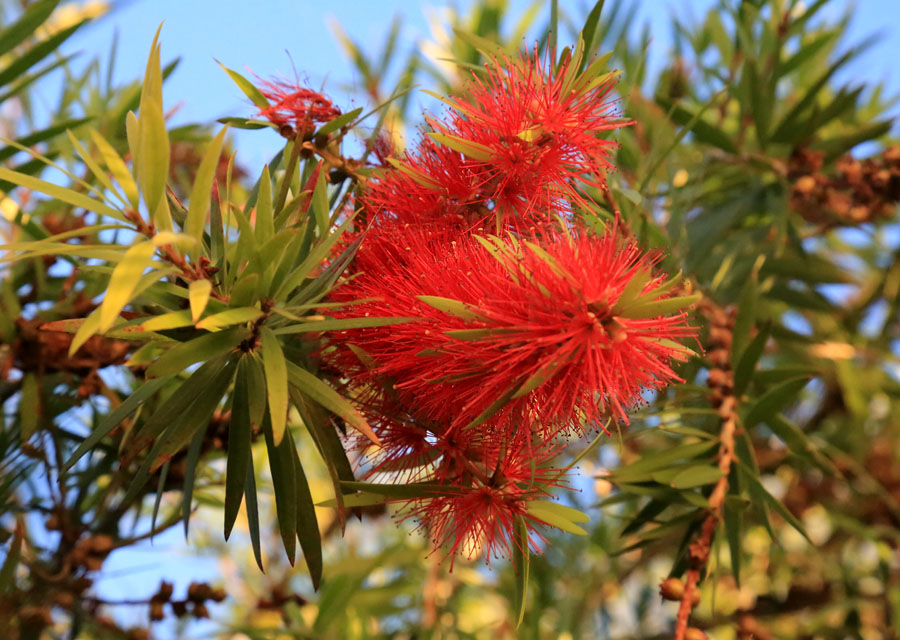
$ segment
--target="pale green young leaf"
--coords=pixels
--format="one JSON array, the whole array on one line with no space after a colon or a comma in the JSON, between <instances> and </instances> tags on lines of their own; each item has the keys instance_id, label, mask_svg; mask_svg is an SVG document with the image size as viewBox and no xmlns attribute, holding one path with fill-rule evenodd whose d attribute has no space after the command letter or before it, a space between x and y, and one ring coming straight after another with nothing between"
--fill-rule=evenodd
<instances>
[{"instance_id":1,"label":"pale green young leaf","mask_svg":"<svg viewBox=\"0 0 900 640\"><path fill-rule=\"evenodd\" d=\"M197 239L197 245L192 252L192 256L199 256L199 252L202 245L203 232L210 206L212 185L215 178L224 141L228 126L222 128L218 135L208 144L196 174L189 201L185 232Z\"/></svg>"},{"instance_id":2,"label":"pale green young leaf","mask_svg":"<svg viewBox=\"0 0 900 640\"><path fill-rule=\"evenodd\" d=\"M106 293L100 308L100 320L98 330L102 332L111 328L124 306L129 303L140 279L144 272L151 264L155 248L151 241L143 241L129 248L122 260L118 263L113 271Z\"/></svg>"},{"instance_id":3,"label":"pale green young leaf","mask_svg":"<svg viewBox=\"0 0 900 640\"><path fill-rule=\"evenodd\" d=\"M206 279L196 280L191 282L189 288L189 299L191 318L193 322L197 322L202 315L206 307L209 300L212 287L212 283Z\"/></svg>"},{"instance_id":4,"label":"pale green young leaf","mask_svg":"<svg viewBox=\"0 0 900 640\"><path fill-rule=\"evenodd\" d=\"M217 331L224 327L231 326L237 324L243 324L254 321L263 315L262 311L255 307L240 307L233 308L208 316L196 324L197 329L204 329L210 331Z\"/></svg>"},{"instance_id":5,"label":"pale green young leaf","mask_svg":"<svg viewBox=\"0 0 900 640\"><path fill-rule=\"evenodd\" d=\"M81 208L127 223L128 219L119 211L98 200L68 188L62 187L28 175L0 167L0 180L4 180L25 188L51 197L76 207Z\"/></svg>"},{"instance_id":6,"label":"pale green young leaf","mask_svg":"<svg viewBox=\"0 0 900 640\"><path fill-rule=\"evenodd\" d=\"M277 447L281 442L285 432L288 404L288 378L286 361L278 338L268 328L263 327L260 332L263 366L265 374L267 394L274 441Z\"/></svg>"},{"instance_id":7,"label":"pale green young leaf","mask_svg":"<svg viewBox=\"0 0 900 640\"><path fill-rule=\"evenodd\" d=\"M110 172L121 187L129 203L136 212L139 208L139 194L137 185L135 181L123 160L109 142L95 130L91 128L89 132L105 163Z\"/></svg>"},{"instance_id":8,"label":"pale green young leaf","mask_svg":"<svg viewBox=\"0 0 900 640\"><path fill-rule=\"evenodd\" d=\"M258 246L264 245L274 234L273 204L271 179L268 164L263 169L262 174L259 180L259 188L256 206L255 237Z\"/></svg>"}]
</instances>

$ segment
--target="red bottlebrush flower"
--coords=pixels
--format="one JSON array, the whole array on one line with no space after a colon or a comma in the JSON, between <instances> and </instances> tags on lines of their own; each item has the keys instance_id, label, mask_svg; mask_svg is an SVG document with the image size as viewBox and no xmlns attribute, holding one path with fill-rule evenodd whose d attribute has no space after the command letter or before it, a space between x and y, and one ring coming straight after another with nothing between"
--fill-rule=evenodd
<instances>
[{"instance_id":1,"label":"red bottlebrush flower","mask_svg":"<svg viewBox=\"0 0 900 640\"><path fill-rule=\"evenodd\" d=\"M419 321L384 327L343 331L333 336L337 343L351 343L368 353L376 364L372 370L364 369L341 349L342 367L359 383L389 380L404 403L437 422L463 429L501 398L508 401L503 411L506 434L521 421L540 420L546 438L560 429L594 422L606 413L627 421L626 410L640 401L644 389L658 389L678 379L669 362L685 359L689 351L674 340L696 335L681 308L693 300L668 297L675 283L653 272L659 254L647 254L612 231L603 235L547 236L536 243L506 238L479 239L461 235L452 240L438 229L386 225L372 231L356 257L357 275L337 292L337 299L376 299L341 310L339 316L413 317Z\"/></svg>"},{"instance_id":2,"label":"red bottlebrush flower","mask_svg":"<svg viewBox=\"0 0 900 640\"><path fill-rule=\"evenodd\" d=\"M417 519L420 529L427 530L436 551L442 548L451 559L451 571L456 555L472 559L480 554L490 566L492 558L510 557L515 547L529 546L524 551L539 551L538 542L544 538L537 529L544 522L529 512L529 502L549 496L552 489L565 486L565 470L551 467L548 462L556 453L556 447L545 444L535 447L520 438L515 445L496 452L485 460L468 464L455 485L443 495L429 496L406 501L405 518ZM517 540L515 534L516 520L521 519L526 528L526 540Z\"/></svg>"},{"instance_id":3,"label":"red bottlebrush flower","mask_svg":"<svg viewBox=\"0 0 900 640\"><path fill-rule=\"evenodd\" d=\"M598 76L593 73L575 74L566 61L557 68L534 53L515 60L494 60L483 77L474 76L464 97L446 101L452 110L444 120L428 119L437 136L423 138L417 153L409 154L390 171L369 185L366 201L377 213L383 211L404 222L444 216L465 219L472 226L487 225L497 231L547 225L571 211L571 203L584 203L584 197L575 184L579 181L602 188L606 171L612 170L611 155L617 143L599 137L600 132L623 126L628 123L614 115L612 98L613 76ZM489 225L484 222L489 217L496 221Z\"/></svg>"},{"instance_id":4,"label":"red bottlebrush flower","mask_svg":"<svg viewBox=\"0 0 900 640\"><path fill-rule=\"evenodd\" d=\"M279 79L271 81L261 80L260 92L270 101L270 106L260 110L257 114L281 128L290 127L299 134L311 133L315 123L325 123L341 115L341 111L328 98L313 90Z\"/></svg>"}]
</instances>

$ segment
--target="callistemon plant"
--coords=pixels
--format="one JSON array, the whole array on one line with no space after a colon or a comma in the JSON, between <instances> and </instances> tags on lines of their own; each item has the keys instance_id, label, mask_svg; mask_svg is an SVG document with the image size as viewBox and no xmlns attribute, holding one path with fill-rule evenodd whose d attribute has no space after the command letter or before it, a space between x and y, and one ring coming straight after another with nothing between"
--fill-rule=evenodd
<instances>
[{"instance_id":1,"label":"callistemon plant","mask_svg":"<svg viewBox=\"0 0 900 640\"><path fill-rule=\"evenodd\" d=\"M573 57L555 65L533 54L516 59L494 59L454 98L444 99L450 110L444 118L431 118L419 146L369 181L361 199L368 226L345 282L332 293L331 301L348 303L332 313L336 318L403 318L401 323L333 332L327 359L345 377L347 393L359 403L382 444L360 439L357 446L369 453L366 473L381 480L418 484L416 492L400 499L440 549L488 558L536 548L542 524L576 530L579 513L546 499L554 487L565 486L568 465L555 461L564 442L601 428L607 420L627 421L627 410L641 402L642 394L679 379L671 365L692 353L679 341L696 335L683 309L695 299L681 294L681 281L657 271L660 253L643 251L614 218L599 234L580 225L576 209L594 206L584 187L603 187L614 143L601 137L602 132L627 124L615 116L611 99L613 74L599 72L599 62L579 73Z\"/></svg>"}]
</instances>

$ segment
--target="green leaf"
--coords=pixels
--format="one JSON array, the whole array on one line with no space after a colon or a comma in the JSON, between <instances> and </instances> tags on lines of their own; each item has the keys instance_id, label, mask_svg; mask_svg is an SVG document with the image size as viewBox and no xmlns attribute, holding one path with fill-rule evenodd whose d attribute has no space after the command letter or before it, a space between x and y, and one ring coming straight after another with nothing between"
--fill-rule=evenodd
<instances>
[{"instance_id":1,"label":"green leaf","mask_svg":"<svg viewBox=\"0 0 900 640\"><path fill-rule=\"evenodd\" d=\"M680 445L674 448L644 456L638 460L630 464L612 471L610 475L617 483L645 482L651 480L652 473L667 467L680 460L692 459L713 449L719 444L716 440L697 443Z\"/></svg>"},{"instance_id":2,"label":"green leaf","mask_svg":"<svg viewBox=\"0 0 900 640\"><path fill-rule=\"evenodd\" d=\"M764 350L770 334L770 325L765 325L750 342L740 355L734 370L734 393L736 397L740 398L743 394L752 378L758 362Z\"/></svg>"},{"instance_id":3,"label":"green leaf","mask_svg":"<svg viewBox=\"0 0 900 640\"><path fill-rule=\"evenodd\" d=\"M456 495L460 490L453 485L423 482L415 482L403 484L387 484L351 481L341 481L341 489L347 491L356 491L387 496L393 499L400 498L404 499L437 496Z\"/></svg>"},{"instance_id":4,"label":"green leaf","mask_svg":"<svg viewBox=\"0 0 900 640\"><path fill-rule=\"evenodd\" d=\"M41 409L40 385L36 374L32 372L28 372L22 377L21 390L20 406L25 409L18 412L20 419L20 435L22 442L26 441L37 431L39 418L42 412Z\"/></svg>"},{"instance_id":5,"label":"green leaf","mask_svg":"<svg viewBox=\"0 0 900 640\"><path fill-rule=\"evenodd\" d=\"M196 323L202 315L206 307L209 300L212 287L212 283L206 279L192 281L189 286L189 299L191 320Z\"/></svg>"},{"instance_id":6,"label":"green leaf","mask_svg":"<svg viewBox=\"0 0 900 640\"><path fill-rule=\"evenodd\" d=\"M248 527L253 553L260 571L264 571L261 554L260 528L254 468L252 460L252 450L251 452L251 458L248 469L244 491L245 495L246 509L248 521Z\"/></svg>"},{"instance_id":7,"label":"green leaf","mask_svg":"<svg viewBox=\"0 0 900 640\"><path fill-rule=\"evenodd\" d=\"M205 433L213 414L234 378L236 366L236 362L228 362L222 365L221 360L216 360L211 370L213 372L209 384L199 388L189 385L190 379L182 385L192 389L194 398L186 410L177 414L169 422L155 442L151 451L151 471L155 470L190 443L199 431ZM150 424L149 421L139 435L145 436ZM156 412L151 420L155 420L160 411Z\"/></svg>"},{"instance_id":8,"label":"green leaf","mask_svg":"<svg viewBox=\"0 0 900 640\"><path fill-rule=\"evenodd\" d=\"M272 330L272 334L279 335L313 332L336 331L351 329L386 326L418 321L422 319L411 317L385 318L376 317L360 318L330 319L300 323Z\"/></svg>"},{"instance_id":9,"label":"green leaf","mask_svg":"<svg viewBox=\"0 0 900 640\"><path fill-rule=\"evenodd\" d=\"M189 529L194 482L196 471L196 467L198 463L201 450L205 437L206 430L201 428L196 433L191 441L185 460L185 470L182 494L182 517L184 528L185 539L187 540ZM168 464L167 460L164 464Z\"/></svg>"},{"instance_id":10,"label":"green leaf","mask_svg":"<svg viewBox=\"0 0 900 640\"><path fill-rule=\"evenodd\" d=\"M193 318L193 313L189 308L183 310L170 312L148 319L141 323L140 327L147 331L160 331L190 326L194 323Z\"/></svg>"},{"instance_id":11,"label":"green leaf","mask_svg":"<svg viewBox=\"0 0 900 640\"><path fill-rule=\"evenodd\" d=\"M263 327L260 332L262 358L266 381L268 403L274 441L276 447L280 445L285 432L288 403L288 380L286 360L279 340L267 327Z\"/></svg>"},{"instance_id":12,"label":"green leaf","mask_svg":"<svg viewBox=\"0 0 900 640\"><path fill-rule=\"evenodd\" d=\"M581 30L581 36L585 44L585 50L588 55L595 50L595 36L604 4L604 0L597 0L589 13ZM583 68L586 57L580 66Z\"/></svg>"},{"instance_id":13,"label":"green leaf","mask_svg":"<svg viewBox=\"0 0 900 640\"><path fill-rule=\"evenodd\" d=\"M264 109L270 106L268 101L262 93L248 80L240 74L226 67L217 60L217 64L223 69L241 90L259 109Z\"/></svg>"},{"instance_id":14,"label":"green leaf","mask_svg":"<svg viewBox=\"0 0 900 640\"><path fill-rule=\"evenodd\" d=\"M528 515L544 523L567 532L579 535L587 535L586 531L572 522L568 517L556 509L548 506L549 505L556 507L563 506L557 504L544 501L532 501L527 504L526 509Z\"/></svg>"},{"instance_id":15,"label":"green leaf","mask_svg":"<svg viewBox=\"0 0 900 640\"><path fill-rule=\"evenodd\" d=\"M92 140L97 147L107 167L121 187L135 212L139 209L139 194L137 185L135 181L123 160L112 146L95 129L89 129Z\"/></svg>"},{"instance_id":16,"label":"green leaf","mask_svg":"<svg viewBox=\"0 0 900 640\"><path fill-rule=\"evenodd\" d=\"M616 311L623 318L636 319L651 318L686 311L688 307L701 299L701 293L687 296L678 296L669 298L649 300L637 298L633 303L617 306Z\"/></svg>"},{"instance_id":17,"label":"green leaf","mask_svg":"<svg viewBox=\"0 0 900 640\"><path fill-rule=\"evenodd\" d=\"M78 208L86 209L95 213L128 223L127 219L123 214L100 201L68 188L62 187L25 174L0 167L0 179L61 201Z\"/></svg>"},{"instance_id":18,"label":"green leaf","mask_svg":"<svg viewBox=\"0 0 900 640\"><path fill-rule=\"evenodd\" d=\"M268 412L263 422L263 430L269 455L269 462L275 496L278 524L281 537L289 562L293 566L295 560L297 536L297 506L294 458L295 454L290 438L282 437L280 445L275 444L271 421Z\"/></svg>"},{"instance_id":19,"label":"green leaf","mask_svg":"<svg viewBox=\"0 0 900 640\"><path fill-rule=\"evenodd\" d=\"M796 530L811 544L813 544L801 522L778 500L767 491L757 475L748 467L742 462L740 462L742 472L741 476L742 480L748 484L751 491L751 495L760 498L764 501L765 505L777 513L791 526Z\"/></svg>"},{"instance_id":20,"label":"green leaf","mask_svg":"<svg viewBox=\"0 0 900 640\"><path fill-rule=\"evenodd\" d=\"M287 368L289 383L312 400L345 420L349 425L362 433L377 445L381 444L379 439L363 417L349 402L324 382L307 371L289 361L287 361Z\"/></svg>"},{"instance_id":21,"label":"green leaf","mask_svg":"<svg viewBox=\"0 0 900 640\"><path fill-rule=\"evenodd\" d=\"M90 117L73 120L67 120L27 135L21 138L17 139L15 145L10 144L0 150L0 161L6 161L24 148L33 147L39 143L52 138L64 132L71 134L69 130L77 128L90 121Z\"/></svg>"},{"instance_id":22,"label":"green leaf","mask_svg":"<svg viewBox=\"0 0 900 640\"><path fill-rule=\"evenodd\" d=\"M437 296L419 295L417 299L426 304L445 313L449 314L464 320L483 320L484 318L465 304L459 301Z\"/></svg>"},{"instance_id":23,"label":"green leaf","mask_svg":"<svg viewBox=\"0 0 900 640\"><path fill-rule=\"evenodd\" d=\"M318 176L312 196L310 205L321 237L325 237L328 231L330 220L330 216L325 175L322 165L319 165L318 172Z\"/></svg>"},{"instance_id":24,"label":"green leaf","mask_svg":"<svg viewBox=\"0 0 900 640\"><path fill-rule=\"evenodd\" d=\"M145 270L151 266L155 248L152 241L148 240L137 243L129 248L122 259L114 269L104 298L100 308L98 331L103 332L111 328L117 319L121 311L130 301L139 281Z\"/></svg>"},{"instance_id":25,"label":"green leaf","mask_svg":"<svg viewBox=\"0 0 900 640\"><path fill-rule=\"evenodd\" d=\"M390 501L389 497L382 494L376 494L363 492L359 493L342 496L340 505L335 497L316 503L316 506L330 508L351 508L371 506L382 504Z\"/></svg>"},{"instance_id":26,"label":"green leaf","mask_svg":"<svg viewBox=\"0 0 900 640\"><path fill-rule=\"evenodd\" d=\"M28 5L21 17L14 23L0 31L0 56L9 52L35 33L38 27L47 20L61 0L39 0Z\"/></svg>"},{"instance_id":27,"label":"green leaf","mask_svg":"<svg viewBox=\"0 0 900 640\"><path fill-rule=\"evenodd\" d=\"M147 369L146 375L150 378L177 374L195 363L211 361L234 350L238 344L248 337L250 333L245 327L236 327L225 331L204 335L179 344L168 351Z\"/></svg>"},{"instance_id":28,"label":"green leaf","mask_svg":"<svg viewBox=\"0 0 900 640\"><path fill-rule=\"evenodd\" d=\"M272 186L268 165L263 168L259 183L259 188L256 205L255 239L258 246L262 246L274 236L273 215Z\"/></svg>"},{"instance_id":29,"label":"green leaf","mask_svg":"<svg viewBox=\"0 0 900 640\"><path fill-rule=\"evenodd\" d=\"M707 465L691 466L678 472L668 483L672 487L676 489L686 489L704 486L717 482L722 476L722 472L717 466Z\"/></svg>"},{"instance_id":30,"label":"green leaf","mask_svg":"<svg viewBox=\"0 0 900 640\"><path fill-rule=\"evenodd\" d=\"M493 157L493 151L490 147L453 135L430 132L426 134L440 144L460 153L471 159L481 161L490 161Z\"/></svg>"},{"instance_id":31,"label":"green leaf","mask_svg":"<svg viewBox=\"0 0 900 640\"><path fill-rule=\"evenodd\" d=\"M732 362L738 361L750 338L750 333L756 321L757 293L756 269L753 274L746 280L738 305L738 313L734 323L731 353Z\"/></svg>"},{"instance_id":32,"label":"green leaf","mask_svg":"<svg viewBox=\"0 0 900 640\"><path fill-rule=\"evenodd\" d=\"M22 54L13 58L12 62L0 72L0 87L19 79L32 67L45 58L58 50L60 46L87 21L83 20L75 24L39 41Z\"/></svg>"},{"instance_id":33,"label":"green leaf","mask_svg":"<svg viewBox=\"0 0 900 640\"><path fill-rule=\"evenodd\" d=\"M93 450L100 442L128 416L135 411L150 397L158 391L169 381L172 377L161 377L143 383L125 400L121 404L108 414L104 418L100 423L81 443L63 466L63 471L67 471L82 457L89 451Z\"/></svg>"},{"instance_id":34,"label":"green leaf","mask_svg":"<svg viewBox=\"0 0 900 640\"><path fill-rule=\"evenodd\" d=\"M739 497L728 495L725 500L723 508L723 521L730 554L732 571L736 585L740 588L741 545L743 526L743 510L746 505Z\"/></svg>"},{"instance_id":35,"label":"green leaf","mask_svg":"<svg viewBox=\"0 0 900 640\"><path fill-rule=\"evenodd\" d=\"M768 391L749 407L743 418L744 428L749 430L756 425L767 420L795 401L798 394L808 384L809 379L805 377L786 382Z\"/></svg>"},{"instance_id":36,"label":"green leaf","mask_svg":"<svg viewBox=\"0 0 900 640\"><path fill-rule=\"evenodd\" d=\"M228 445L225 483L224 528L224 538L228 540L240 508L247 474L252 472L252 430L249 399L250 387L248 383L248 369L251 365L247 357L243 357L239 362L235 380L232 402L231 418L228 430Z\"/></svg>"},{"instance_id":37,"label":"green leaf","mask_svg":"<svg viewBox=\"0 0 900 640\"><path fill-rule=\"evenodd\" d=\"M527 591L530 567L530 550L527 526L523 517L516 515L514 523L512 558L516 584L514 607L516 623L516 628L520 627L523 621L527 602Z\"/></svg>"},{"instance_id":38,"label":"green leaf","mask_svg":"<svg viewBox=\"0 0 900 640\"><path fill-rule=\"evenodd\" d=\"M300 543L314 589L318 590L321 580L323 566L321 538L315 508L306 477L294 443L291 434L287 433L285 439L289 444L293 453L295 485L295 492L297 500L296 515L296 526L298 539Z\"/></svg>"},{"instance_id":39,"label":"green leaf","mask_svg":"<svg viewBox=\"0 0 900 640\"><path fill-rule=\"evenodd\" d=\"M203 239L203 232L210 207L212 186L215 179L227 127L223 127L217 136L208 144L195 177L190 196L188 211L185 227L185 232L197 239L196 248L192 255L199 257Z\"/></svg>"},{"instance_id":40,"label":"green leaf","mask_svg":"<svg viewBox=\"0 0 900 640\"><path fill-rule=\"evenodd\" d=\"M229 301L230 306L235 307L248 307L255 301L259 280L259 274L255 273L250 273L242 276L236 283L232 289Z\"/></svg>"},{"instance_id":41,"label":"green leaf","mask_svg":"<svg viewBox=\"0 0 900 640\"><path fill-rule=\"evenodd\" d=\"M315 136L324 136L343 127L354 120L363 111L363 107L359 107L327 122L316 132Z\"/></svg>"},{"instance_id":42,"label":"green leaf","mask_svg":"<svg viewBox=\"0 0 900 640\"><path fill-rule=\"evenodd\" d=\"M237 324L244 324L255 321L264 314L259 308L253 307L240 307L230 309L208 316L196 324L196 328L216 332L223 328Z\"/></svg>"},{"instance_id":43,"label":"green leaf","mask_svg":"<svg viewBox=\"0 0 900 640\"><path fill-rule=\"evenodd\" d=\"M719 128L711 124L681 105L674 105L668 97L656 96L656 100L662 107L670 110L672 120L679 125L686 126L694 135L697 141L714 146L732 154L737 154L739 150L730 136ZM716 101L716 99L707 104L704 109Z\"/></svg>"}]
</instances>

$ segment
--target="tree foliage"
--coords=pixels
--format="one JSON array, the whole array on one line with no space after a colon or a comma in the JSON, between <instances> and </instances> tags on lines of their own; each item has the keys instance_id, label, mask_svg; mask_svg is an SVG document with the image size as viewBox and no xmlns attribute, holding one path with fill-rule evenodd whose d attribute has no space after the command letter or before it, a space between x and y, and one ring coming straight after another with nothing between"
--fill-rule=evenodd
<instances>
[{"instance_id":1,"label":"tree foliage","mask_svg":"<svg viewBox=\"0 0 900 640\"><path fill-rule=\"evenodd\" d=\"M5 413L0 442L0 528L6 554L0 570L0 618L12 637L145 637L159 620L208 618L207 603L227 600L231 610L214 609L224 637L240 631L251 637L660 637L699 638L887 637L900 618L896 547L900 522L897 347L900 271L896 218L900 189L900 150L890 144L890 104L878 86L840 78L867 45L845 41L848 17L833 23L822 17L827 1L725 0L697 21L672 20L675 51L660 74L648 73L649 31L636 32L631 3L599 1L578 15L539 2L517 17L501 1L478 4L465 16L449 16L448 35L403 58L397 21L377 55L338 32L373 107L340 113L339 103L308 89L254 80L222 67L252 106L215 124L174 128L167 125L163 85L178 63L164 64L165 29L156 33L143 81L114 87L94 60L69 81L50 122L38 127L30 117L7 128L0 153L0 207L6 219L0 286L0 393ZM612 432L557 445L555 468L575 469L567 486L510 522L509 561L494 562L489 572L459 557L451 570L395 502L431 503L449 489L429 476L367 477L362 452L378 450L386 433L353 378L376 365L348 336L400 336L413 318L366 316L365 278L354 259L377 233L362 201L390 174L430 190L433 178L392 146L404 124L420 122L409 108L414 82L425 83L459 120L427 119L428 144L477 165L492 158L485 142L457 135L478 118L466 112L472 82L534 54L576 87L614 85L622 128L591 134L619 144L601 179L567 183L565 225L598 234L614 226L669 272L666 297L642 303L658 318L695 301L689 322L699 330L697 354L673 345L675 384L648 391L626 419L605 407L581 427ZM108 555L176 527L210 529L210 513L225 533L207 544L231 562L242 586L194 583L182 593L166 582L119 604L150 620L130 629L93 588ZM49 58L85 21L54 27L58 0L34 1L0 32L0 102L28 110L41 77L72 65L68 57ZM245 169L227 134L232 127L284 138L282 149L263 167ZM453 339L479 341L467 323L486 311L455 299L420 296L432 316L454 317ZM498 396L470 425L508 409L556 375L542 369ZM554 276L566 270L539 245L528 254ZM498 222L497 236L472 241L506 256ZM329 357L343 339L357 364ZM435 385L434 402L456 412L452 397ZM531 522L538 522L546 540L529 544ZM521 139L536 144L545 132L528 130ZM507 449L492 452L498 472ZM533 460L529 482L543 476ZM501 220L496 196L488 209Z\"/></svg>"}]
</instances>

